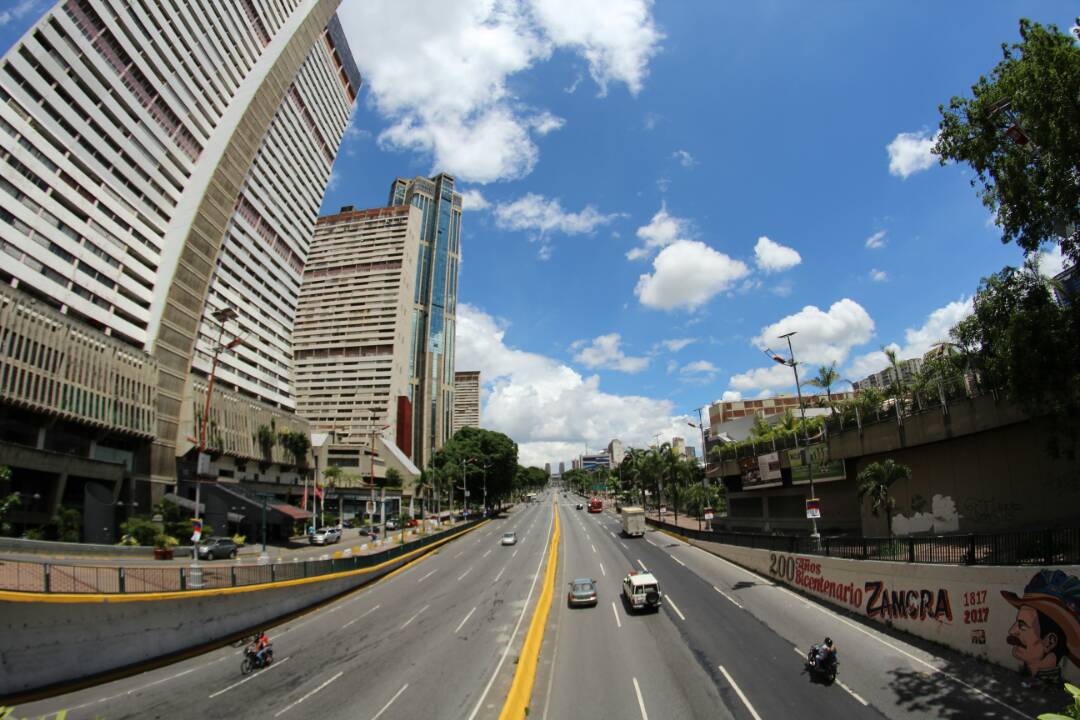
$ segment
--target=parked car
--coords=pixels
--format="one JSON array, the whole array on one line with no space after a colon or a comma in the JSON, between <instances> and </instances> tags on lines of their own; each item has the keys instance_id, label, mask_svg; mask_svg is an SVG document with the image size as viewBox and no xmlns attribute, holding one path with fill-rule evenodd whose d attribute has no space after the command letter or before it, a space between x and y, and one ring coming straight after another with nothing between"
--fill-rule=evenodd
<instances>
[{"instance_id":1,"label":"parked car","mask_svg":"<svg viewBox=\"0 0 1080 720\"><path fill-rule=\"evenodd\" d=\"M398 521L390 519L386 519L385 526L387 531L395 530L399 529Z\"/></svg>"},{"instance_id":2,"label":"parked car","mask_svg":"<svg viewBox=\"0 0 1080 720\"><path fill-rule=\"evenodd\" d=\"M364 536L376 537L378 534L378 527L371 525L364 525L359 528L359 535Z\"/></svg>"},{"instance_id":3,"label":"parked car","mask_svg":"<svg viewBox=\"0 0 1080 720\"><path fill-rule=\"evenodd\" d=\"M596 606L598 603L597 582L593 579L587 578L578 578L569 583L570 587L567 598L568 606L573 607L582 605L587 606Z\"/></svg>"},{"instance_id":4,"label":"parked car","mask_svg":"<svg viewBox=\"0 0 1080 720\"><path fill-rule=\"evenodd\" d=\"M584 505L580 502L576 504L575 509L578 510L582 510L584 507Z\"/></svg>"},{"instance_id":5,"label":"parked car","mask_svg":"<svg viewBox=\"0 0 1080 720\"><path fill-rule=\"evenodd\" d=\"M623 580L623 594L631 610L649 610L658 611L662 601L658 580L651 573L631 571Z\"/></svg>"},{"instance_id":6,"label":"parked car","mask_svg":"<svg viewBox=\"0 0 1080 720\"><path fill-rule=\"evenodd\" d=\"M406 523L406 528L412 528L420 526L420 521L415 518L410 518Z\"/></svg>"},{"instance_id":7,"label":"parked car","mask_svg":"<svg viewBox=\"0 0 1080 720\"><path fill-rule=\"evenodd\" d=\"M353 528L354 524L352 520L343 520L341 524L343 529L349 529Z\"/></svg>"},{"instance_id":8,"label":"parked car","mask_svg":"<svg viewBox=\"0 0 1080 720\"><path fill-rule=\"evenodd\" d=\"M198 554L200 559L212 560L222 558L236 558L238 549L234 541L228 537L212 537L203 542L198 545Z\"/></svg>"},{"instance_id":9,"label":"parked car","mask_svg":"<svg viewBox=\"0 0 1080 720\"><path fill-rule=\"evenodd\" d=\"M338 528L328 527L319 529L309 537L311 545L327 545L341 541L341 532Z\"/></svg>"},{"instance_id":10,"label":"parked car","mask_svg":"<svg viewBox=\"0 0 1080 720\"><path fill-rule=\"evenodd\" d=\"M501 542L500 540L502 546L516 545L517 539L516 532L507 532L502 535Z\"/></svg>"}]
</instances>

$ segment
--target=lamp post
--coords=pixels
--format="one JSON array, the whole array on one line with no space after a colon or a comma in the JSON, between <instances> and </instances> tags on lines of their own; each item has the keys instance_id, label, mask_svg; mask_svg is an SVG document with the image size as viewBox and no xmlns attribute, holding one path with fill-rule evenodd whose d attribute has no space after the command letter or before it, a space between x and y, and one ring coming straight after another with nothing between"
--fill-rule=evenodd
<instances>
[{"instance_id":1,"label":"lamp post","mask_svg":"<svg viewBox=\"0 0 1080 720\"><path fill-rule=\"evenodd\" d=\"M771 354L772 360L792 368L794 374L800 410L800 415L804 431L806 430L805 408L802 397L797 368L797 362L794 355L791 338L797 332L793 331L779 336L779 339L786 339L789 349L789 359L786 359L775 353ZM816 498L813 476L813 461L806 441L802 450L808 473L810 497ZM820 540L816 519L812 516L812 531L811 536L816 542Z\"/></svg>"},{"instance_id":2,"label":"lamp post","mask_svg":"<svg viewBox=\"0 0 1080 720\"><path fill-rule=\"evenodd\" d=\"M688 421L688 425L699 429L701 436L701 443L702 461L704 468L704 472L702 478L702 502L704 503L707 495L707 475L708 465L704 429L702 417L702 410L699 406L697 410L699 421L696 425L692 422ZM702 531L702 526L704 511L704 506L700 510L698 521L699 523L699 531Z\"/></svg>"},{"instance_id":3,"label":"lamp post","mask_svg":"<svg viewBox=\"0 0 1080 720\"><path fill-rule=\"evenodd\" d=\"M262 548L259 560L263 565L269 561L266 544L267 538L267 519L268 499L274 495L272 493L260 492L256 494L261 500L261 544Z\"/></svg>"}]
</instances>

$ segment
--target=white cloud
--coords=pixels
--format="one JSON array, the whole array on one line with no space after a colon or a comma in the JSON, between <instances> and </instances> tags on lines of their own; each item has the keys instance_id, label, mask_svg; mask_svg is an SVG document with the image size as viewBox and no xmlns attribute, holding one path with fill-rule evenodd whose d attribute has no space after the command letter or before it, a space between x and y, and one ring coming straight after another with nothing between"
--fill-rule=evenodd
<instances>
[{"instance_id":1,"label":"white cloud","mask_svg":"<svg viewBox=\"0 0 1080 720\"><path fill-rule=\"evenodd\" d=\"M871 269L869 275L871 280L875 282L883 282L887 281L888 277L886 271L881 270L874 268L876 269Z\"/></svg>"},{"instance_id":2,"label":"white cloud","mask_svg":"<svg viewBox=\"0 0 1080 720\"><path fill-rule=\"evenodd\" d=\"M870 340L874 331L874 321L863 307L853 300L845 298L832 304L826 312L810 304L798 312L762 329L761 333L752 340L753 345L760 348L771 347L786 355L786 343L779 336L793 331L797 333L792 339L797 360L801 363L822 364L833 362L841 363L845 361L851 349Z\"/></svg>"},{"instance_id":3,"label":"white cloud","mask_svg":"<svg viewBox=\"0 0 1080 720\"><path fill-rule=\"evenodd\" d=\"M687 167L688 168L693 166L697 163L690 152L680 149L673 152L672 158L677 159L683 167Z\"/></svg>"},{"instance_id":4,"label":"white cloud","mask_svg":"<svg viewBox=\"0 0 1080 720\"><path fill-rule=\"evenodd\" d=\"M578 213L566 212L558 199L548 199L541 195L530 193L510 203L500 203L495 207L494 212L497 226L504 229L538 231L541 235L551 232L558 232L570 235L591 233L598 227L612 222L620 216L616 214L603 214L592 206L588 206Z\"/></svg>"},{"instance_id":5,"label":"white cloud","mask_svg":"<svg viewBox=\"0 0 1080 720\"><path fill-rule=\"evenodd\" d=\"M899 133L886 148L890 159L889 166L889 173L905 179L911 175L930 168L937 161L937 156L933 154L932 149L937 139L937 134L928 138L926 130L915 133Z\"/></svg>"},{"instance_id":6,"label":"white cloud","mask_svg":"<svg viewBox=\"0 0 1080 720\"><path fill-rule=\"evenodd\" d=\"M565 125L565 120L550 113L545 111L529 119L531 126L539 135L543 136L555 130L560 129Z\"/></svg>"},{"instance_id":7,"label":"white cloud","mask_svg":"<svg viewBox=\"0 0 1080 720\"><path fill-rule=\"evenodd\" d=\"M723 402L736 402L742 400L742 393L738 391L727 390L723 394L721 400Z\"/></svg>"},{"instance_id":8,"label":"white cloud","mask_svg":"<svg viewBox=\"0 0 1080 720\"><path fill-rule=\"evenodd\" d=\"M468 189L462 193L462 209L466 211L487 209L490 205L481 192L477 189Z\"/></svg>"},{"instance_id":9,"label":"white cloud","mask_svg":"<svg viewBox=\"0 0 1080 720\"><path fill-rule=\"evenodd\" d=\"M755 246L755 258L758 268L767 273L783 271L796 266L801 263L801 255L792 248L779 244L765 236L759 237Z\"/></svg>"},{"instance_id":10,"label":"white cloud","mask_svg":"<svg viewBox=\"0 0 1080 720\"><path fill-rule=\"evenodd\" d=\"M1055 244L1049 250L1038 253L1038 261L1040 273L1046 277L1052 278L1064 271L1066 264L1060 245Z\"/></svg>"},{"instance_id":11,"label":"white cloud","mask_svg":"<svg viewBox=\"0 0 1080 720\"><path fill-rule=\"evenodd\" d=\"M679 338L675 339L662 340L660 344L670 352L677 352L697 341L695 338Z\"/></svg>"},{"instance_id":12,"label":"white cloud","mask_svg":"<svg viewBox=\"0 0 1080 720\"><path fill-rule=\"evenodd\" d=\"M658 51L662 35L657 31L647 0L606 0L583 5L562 0L456 0L451 13L437 0L418 0L411 5L408 22L386 22L400 13L399 3L390 0L343 3L338 12L368 90L371 104L390 124L377 138L383 149L418 152L431 157L433 170L446 171L463 181L486 182L519 178L531 173L539 154L533 138L561 127L563 121L544 110L525 107L508 88L509 78L551 58L554 51L563 47L582 54L602 89L612 82L623 82L635 94L641 89L651 57Z\"/></svg>"},{"instance_id":13,"label":"white cloud","mask_svg":"<svg viewBox=\"0 0 1080 720\"><path fill-rule=\"evenodd\" d=\"M579 72L575 77L575 78L572 82L568 87L564 88L564 93L571 94L575 93L580 84L583 80L583 75Z\"/></svg>"},{"instance_id":14,"label":"white cloud","mask_svg":"<svg viewBox=\"0 0 1080 720\"><path fill-rule=\"evenodd\" d=\"M633 260L646 258L656 249L665 247L677 241L688 239L690 228L688 221L669 214L666 209L666 205L662 205L661 209L656 213L647 225L639 227L636 232L637 237L644 241L644 245L630 250L627 254L627 258Z\"/></svg>"},{"instance_id":15,"label":"white cloud","mask_svg":"<svg viewBox=\"0 0 1080 720\"><path fill-rule=\"evenodd\" d=\"M905 330L905 342L903 346L893 342L886 346L896 351L898 359L908 359L922 356L936 344L950 339L949 331L956 324L970 315L973 310L971 298L962 298L930 313L922 326L918 328L909 328ZM885 354L880 350L867 353L856 357L845 371L845 377L856 381L885 368L889 364Z\"/></svg>"},{"instance_id":16,"label":"white cloud","mask_svg":"<svg viewBox=\"0 0 1080 720\"><path fill-rule=\"evenodd\" d=\"M664 37L655 24L651 14L651 0L591 0L584 2L577 0L532 0L532 12L555 45L575 47L588 60L590 75L599 86L601 94L606 94L609 83L622 81L635 96L642 89L649 61L659 50L659 43Z\"/></svg>"},{"instance_id":17,"label":"white cloud","mask_svg":"<svg viewBox=\"0 0 1080 720\"><path fill-rule=\"evenodd\" d=\"M885 247L886 243L885 239L887 232L883 230L875 233L866 239L865 243L865 247L869 249L879 249Z\"/></svg>"},{"instance_id":18,"label":"white cloud","mask_svg":"<svg viewBox=\"0 0 1080 720\"><path fill-rule=\"evenodd\" d=\"M740 392L749 392L758 389L772 391L794 386L794 375L790 367L780 364L756 369L734 375L729 380L729 385Z\"/></svg>"},{"instance_id":19,"label":"white cloud","mask_svg":"<svg viewBox=\"0 0 1080 720\"><path fill-rule=\"evenodd\" d=\"M702 305L717 294L730 288L739 280L748 275L750 271L746 264L719 252L699 241L680 240L663 249L653 262L653 273L641 275L634 292L642 304L654 308L669 310L680 307L693 310Z\"/></svg>"},{"instance_id":20,"label":"white cloud","mask_svg":"<svg viewBox=\"0 0 1080 720\"><path fill-rule=\"evenodd\" d=\"M647 112L643 119L643 130L650 131L654 130L662 119L662 116L651 112Z\"/></svg>"},{"instance_id":21,"label":"white cloud","mask_svg":"<svg viewBox=\"0 0 1080 720\"><path fill-rule=\"evenodd\" d=\"M650 361L648 357L638 357L626 356L620 346L622 337L617 332L597 337L587 344L584 340L576 342L571 348L579 351L573 358L591 369L603 368L617 370L629 373L636 373L642 371L648 366Z\"/></svg>"},{"instance_id":22,"label":"white cloud","mask_svg":"<svg viewBox=\"0 0 1080 720\"><path fill-rule=\"evenodd\" d=\"M684 378L698 382L704 383L711 382L721 370L711 362L704 360L699 360L688 363L680 369L680 373Z\"/></svg>"},{"instance_id":23,"label":"white cloud","mask_svg":"<svg viewBox=\"0 0 1080 720\"><path fill-rule=\"evenodd\" d=\"M0 27L3 27L12 21L17 20L35 10L37 5L41 4L42 0L21 0L8 9L0 11Z\"/></svg>"},{"instance_id":24,"label":"white cloud","mask_svg":"<svg viewBox=\"0 0 1080 720\"><path fill-rule=\"evenodd\" d=\"M484 427L505 433L518 443L521 464L543 466L544 462L568 461L581 453L585 445L598 449L617 437L627 445L644 446L656 432L670 437L685 428L686 417L674 415L671 401L628 395L615 395L602 391L596 376L586 378L553 358L513 348L506 343L507 326L473 305L460 304L457 316L457 367L479 370L486 389L482 417Z\"/></svg>"}]
</instances>

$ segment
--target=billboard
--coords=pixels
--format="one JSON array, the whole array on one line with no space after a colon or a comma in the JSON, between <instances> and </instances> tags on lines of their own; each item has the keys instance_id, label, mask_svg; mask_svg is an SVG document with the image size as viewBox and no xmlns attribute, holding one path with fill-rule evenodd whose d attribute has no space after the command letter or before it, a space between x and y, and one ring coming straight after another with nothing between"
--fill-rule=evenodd
<instances>
[{"instance_id":1,"label":"billboard","mask_svg":"<svg viewBox=\"0 0 1080 720\"><path fill-rule=\"evenodd\" d=\"M761 464L758 457L747 457L738 459L742 481L743 490L751 490L782 486L778 464L774 476L768 463ZM763 472L763 465L766 471Z\"/></svg>"},{"instance_id":2,"label":"billboard","mask_svg":"<svg viewBox=\"0 0 1080 720\"><path fill-rule=\"evenodd\" d=\"M780 459L778 451L761 455L757 457L761 477L764 482L779 482L781 479Z\"/></svg>"},{"instance_id":3,"label":"billboard","mask_svg":"<svg viewBox=\"0 0 1080 720\"><path fill-rule=\"evenodd\" d=\"M786 450L791 470L793 485L808 484L810 480L809 468L804 461L803 454L804 450L812 461L813 477L814 482L824 482L842 480L846 478L846 473L843 459L835 460L829 460L827 443L817 443L805 448Z\"/></svg>"}]
</instances>

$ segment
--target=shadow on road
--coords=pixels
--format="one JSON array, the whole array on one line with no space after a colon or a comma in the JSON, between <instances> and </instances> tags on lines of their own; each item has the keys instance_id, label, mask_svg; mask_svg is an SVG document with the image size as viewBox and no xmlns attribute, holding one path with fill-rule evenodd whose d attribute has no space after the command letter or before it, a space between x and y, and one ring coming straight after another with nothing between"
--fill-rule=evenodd
<instances>
[{"instance_id":1,"label":"shadow on road","mask_svg":"<svg viewBox=\"0 0 1080 720\"><path fill-rule=\"evenodd\" d=\"M896 695L897 705L915 714L959 720L970 718L1019 718L1017 713L1002 705L978 696L973 688L984 691L1028 717L1034 717L1043 712L1060 712L1068 702L1068 697L1063 688L1050 688L1040 685L1029 689L1021 687L1019 675L971 659L971 667L965 667L966 663L949 663L943 670L971 686L966 687L941 673L916 671L911 669L897 669L891 672L888 686ZM1005 674L1005 678L995 677L996 682L988 682L988 675L996 675Z\"/></svg>"}]
</instances>

